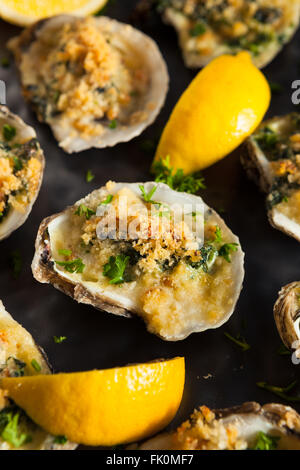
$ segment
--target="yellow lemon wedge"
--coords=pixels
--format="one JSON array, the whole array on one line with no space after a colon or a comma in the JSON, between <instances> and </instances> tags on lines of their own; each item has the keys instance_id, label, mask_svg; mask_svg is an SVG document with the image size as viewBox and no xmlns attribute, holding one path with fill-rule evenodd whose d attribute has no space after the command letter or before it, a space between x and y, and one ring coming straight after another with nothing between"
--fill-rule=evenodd
<instances>
[{"instance_id":1,"label":"yellow lemon wedge","mask_svg":"<svg viewBox=\"0 0 300 470\"><path fill-rule=\"evenodd\" d=\"M259 69L253 66L249 52L241 52L235 56L231 55L224 55L215 59L201 71L197 75L179 99L163 131L155 156L155 161L170 155L170 165L176 169L183 169L184 173L189 173L201 170L213 164L227 155L240 145L255 130L262 120L270 104L271 94L269 85L265 77Z\"/></svg>"},{"instance_id":2,"label":"yellow lemon wedge","mask_svg":"<svg viewBox=\"0 0 300 470\"><path fill-rule=\"evenodd\" d=\"M70 441L87 445L110 446L140 440L157 432L169 424L175 415L182 399L185 377L185 367L184 358L178 357L173 359L109 369L74 373L62 373L51 375L41 375L10 378L3 378L0 382L0 386L17 405L24 410L33 421L52 435L64 436Z\"/></svg>"},{"instance_id":3,"label":"yellow lemon wedge","mask_svg":"<svg viewBox=\"0 0 300 470\"><path fill-rule=\"evenodd\" d=\"M83 16L97 12L106 4L108 0L29 0L25 1L15 0L0 0L0 16L8 22L21 26L27 26L34 22L43 18L63 13L70 13Z\"/></svg>"}]
</instances>

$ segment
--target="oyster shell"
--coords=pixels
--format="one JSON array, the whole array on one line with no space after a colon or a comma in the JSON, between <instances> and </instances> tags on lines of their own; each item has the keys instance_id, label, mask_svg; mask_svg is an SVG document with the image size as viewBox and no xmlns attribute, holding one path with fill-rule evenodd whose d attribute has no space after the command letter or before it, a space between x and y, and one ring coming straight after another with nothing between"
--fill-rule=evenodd
<instances>
[{"instance_id":1,"label":"oyster shell","mask_svg":"<svg viewBox=\"0 0 300 470\"><path fill-rule=\"evenodd\" d=\"M274 306L274 316L277 328L283 342L290 350L295 349L296 351L300 350L300 343L298 344L300 337L300 330L299 326L300 318L300 304L299 300L300 292L300 282L294 282L285 286L280 290L278 298Z\"/></svg>"},{"instance_id":2,"label":"oyster shell","mask_svg":"<svg viewBox=\"0 0 300 470\"><path fill-rule=\"evenodd\" d=\"M232 0L225 2L214 0L208 2L204 0L193 2L186 0L166 0L161 8L164 21L176 28L186 67L197 68L205 66L214 58L222 54L234 53L247 49L252 55L254 64L260 68L266 66L280 51L285 44L290 41L299 24L300 16L300 2L287 0L260 0L252 1L250 6L248 1L236 2Z\"/></svg>"},{"instance_id":3,"label":"oyster shell","mask_svg":"<svg viewBox=\"0 0 300 470\"><path fill-rule=\"evenodd\" d=\"M10 40L8 46L14 53L19 70L24 95L31 103L37 113L39 120L49 124L60 146L68 153L77 152L93 147L100 148L113 146L120 142L126 142L137 136L154 121L164 103L168 88L168 74L166 65L156 43L146 35L130 26L103 16L95 18L81 18L69 15L59 15L36 23L24 31L17 37ZM61 48L59 41L66 42Z\"/></svg>"},{"instance_id":4,"label":"oyster shell","mask_svg":"<svg viewBox=\"0 0 300 470\"><path fill-rule=\"evenodd\" d=\"M34 341L30 334L18 323L17 323L5 309L0 299L0 415L2 409L11 405L5 397L5 392L1 388L1 377L13 376L15 374L32 375L37 373L46 374L52 373L44 352ZM26 424L27 433L31 435L32 441L24 444L20 447L17 450L71 450L77 447L77 445L69 442L63 445L55 443L55 437L48 434L40 428L27 419ZM0 438L0 450L16 450L15 448L5 441ZM33 360L37 362L41 369L38 373L32 364Z\"/></svg>"},{"instance_id":5,"label":"oyster shell","mask_svg":"<svg viewBox=\"0 0 300 470\"><path fill-rule=\"evenodd\" d=\"M0 175L0 211L3 215L0 218L0 240L4 239L25 222L31 211L33 205L38 195L42 181L44 168L44 156L42 151L36 138L36 134L33 128L25 124L21 118L10 112L6 106L0 106ZM22 169L23 162L27 163L32 162L32 168L29 170L31 175L28 180L32 182L30 193L27 189L25 197L19 190L19 193L22 200L18 200L18 196L13 198L13 204L11 204L9 191L5 191L1 188L3 182L7 177L6 186L9 190L8 184L9 182L13 185L12 190L16 190L17 179L23 178ZM9 126L8 131L12 128L13 132L8 141L3 137L5 126ZM13 170L14 174L10 174L10 172L8 160L14 161L14 168L18 163L20 171L17 168ZM13 147L18 144L18 148ZM2 204L5 209L1 208Z\"/></svg>"},{"instance_id":6,"label":"oyster shell","mask_svg":"<svg viewBox=\"0 0 300 470\"><path fill-rule=\"evenodd\" d=\"M189 422L191 426L187 428L181 426L177 431L173 432L160 434L134 448L140 450L231 450L254 449L261 432L265 434L272 441L277 450L300 450L300 416L295 410L288 406L273 403L262 406L255 402L247 402L240 406L212 411L205 407L200 407L199 411L194 412Z\"/></svg>"},{"instance_id":7,"label":"oyster shell","mask_svg":"<svg viewBox=\"0 0 300 470\"><path fill-rule=\"evenodd\" d=\"M244 256L237 237L231 232L217 213L204 204L199 196L176 192L163 183L146 182L143 186L137 183L110 183L97 190L64 211L42 220L36 240L36 250L32 265L33 275L40 283L50 283L79 302L92 305L97 308L114 314L128 317L135 313L143 318L149 330L165 340L174 341L183 339L192 333L218 327L228 320L233 312L241 290L244 274L243 262ZM99 238L98 223L105 221L104 216L97 217L98 208L107 207L108 221L111 213L117 213L118 227L124 227L122 215L118 208L122 197L126 197L126 210L131 224L142 227L146 220L145 232L135 232L124 237L120 228L113 234L109 231L102 239L102 231ZM184 237L177 237L176 231L180 226L175 224L170 206L186 210L187 220ZM222 245L232 249L231 260L225 255L226 260L218 253L224 253L224 247L218 251L210 240L211 229L214 237L217 227L222 235ZM118 257L120 262L125 262L126 267L121 282L113 279ZM149 238L156 220L163 225L162 233L154 240ZM147 204L142 197L141 187L155 199ZM74 256L79 269L72 273L69 262L74 263ZM203 217L205 221L205 242L202 252L200 248L203 238ZM200 218L200 225L194 228L194 219ZM196 212L200 206L202 212ZM171 227L166 226L168 220ZM126 231L130 225L125 225Z\"/></svg>"},{"instance_id":8,"label":"oyster shell","mask_svg":"<svg viewBox=\"0 0 300 470\"><path fill-rule=\"evenodd\" d=\"M267 202L268 217L271 225L289 235L300 241L300 211L299 207L300 191L300 160L299 156L300 146L300 113L292 113L281 117L275 117L262 123L258 129L245 143L241 158L242 163L247 172L249 177L257 183L263 192L268 193Z\"/></svg>"}]
</instances>

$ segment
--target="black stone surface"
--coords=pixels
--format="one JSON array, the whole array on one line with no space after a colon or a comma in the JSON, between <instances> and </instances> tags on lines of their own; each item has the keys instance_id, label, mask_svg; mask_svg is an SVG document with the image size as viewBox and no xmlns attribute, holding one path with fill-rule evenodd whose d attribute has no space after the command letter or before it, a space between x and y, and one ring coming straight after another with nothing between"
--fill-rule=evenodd
<instances>
[{"instance_id":1,"label":"black stone surface","mask_svg":"<svg viewBox=\"0 0 300 470\"><path fill-rule=\"evenodd\" d=\"M43 218L61 210L109 180L134 182L148 180L152 155L142 150L147 139L155 140L160 134L175 103L197 72L185 69L174 30L163 24L158 16L138 26L157 41L168 64L171 82L166 104L156 122L138 138L110 149L85 151L79 154L67 155L59 148L48 127L39 123L21 95L16 71L12 60L9 68L0 68L0 78L7 83L7 105L36 129L38 137L45 152L47 163L41 192L29 218L23 226L0 244L0 296L7 310L32 333L36 340L46 351L55 371L77 371L118 366L165 357L182 356L186 357L186 384L182 404L173 426L185 419L194 408L203 403L211 407L227 407L251 400L263 403L274 401L288 403L257 387L255 382L262 381L281 386L286 385L299 377L299 370L293 365L289 356L279 356L278 351L281 342L274 324L272 310L279 289L284 285L300 278L300 247L298 242L275 230L268 224L264 204L264 197L247 178L240 164L238 151L204 172L208 188L201 193L206 202L217 210L225 210L223 217L231 229L239 236L246 255L244 287L235 312L230 321L221 328L193 335L181 342L167 343L148 333L141 320L121 318L77 303L49 285L41 285L33 279L30 266L34 251L34 242L39 224ZM264 71L270 81L280 83L283 88L282 94L274 94L268 117L296 110L291 101L291 83L300 76L300 31L293 40ZM129 21L136 0L114 0L107 9L107 15L125 22ZM0 58L8 56L5 46L6 41L21 30L0 20ZM23 269L17 281L13 279L10 258L11 251L20 250L23 261ZM223 335L225 331L235 335L241 332L252 347L249 351L243 352ZM61 344L54 344L53 335L66 335L68 340ZM89 168L96 176L91 183L85 183L85 174ZM300 394L300 385L294 392ZM203 378L212 373L212 378ZM300 405L292 404L299 410Z\"/></svg>"}]
</instances>

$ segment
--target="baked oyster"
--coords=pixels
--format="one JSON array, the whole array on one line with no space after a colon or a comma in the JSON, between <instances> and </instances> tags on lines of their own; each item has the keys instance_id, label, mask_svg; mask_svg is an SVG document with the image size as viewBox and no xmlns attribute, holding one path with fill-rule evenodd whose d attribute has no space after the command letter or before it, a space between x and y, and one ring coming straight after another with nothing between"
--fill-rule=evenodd
<instances>
[{"instance_id":1,"label":"baked oyster","mask_svg":"<svg viewBox=\"0 0 300 470\"><path fill-rule=\"evenodd\" d=\"M267 199L267 205L268 215L270 222L274 227L295 238L300 242L300 207L299 203L300 199L300 113L292 113L281 117L278 117L265 121L251 137L246 142L242 156L242 162L250 178L257 182L261 189L268 194Z\"/></svg>"},{"instance_id":2,"label":"baked oyster","mask_svg":"<svg viewBox=\"0 0 300 470\"><path fill-rule=\"evenodd\" d=\"M39 120L49 124L60 146L68 153L77 152L94 147L101 148L128 141L139 134L154 121L164 103L168 87L168 72L160 51L154 41L136 29L106 17L88 17L84 18L68 15L59 15L36 23L23 31L21 35L9 41L8 47L14 53L19 70L24 97L31 103L37 114Z\"/></svg>"},{"instance_id":3,"label":"baked oyster","mask_svg":"<svg viewBox=\"0 0 300 470\"><path fill-rule=\"evenodd\" d=\"M6 395L5 390L1 388L1 377L13 377L26 375L43 374L47 374L51 373L47 359L44 353L35 343L28 331L15 321L5 309L0 300L0 450L69 450L73 449L77 446L69 442L63 442L62 436L59 438L48 434L31 421L29 417L10 399Z\"/></svg>"},{"instance_id":4,"label":"baked oyster","mask_svg":"<svg viewBox=\"0 0 300 470\"><path fill-rule=\"evenodd\" d=\"M288 406L273 403L262 406L255 402L249 402L237 407L210 411L205 405L194 411L189 420L185 422L174 432L160 434L140 445L135 447L140 450L266 450L300 450L300 416L295 410Z\"/></svg>"},{"instance_id":5,"label":"baked oyster","mask_svg":"<svg viewBox=\"0 0 300 470\"><path fill-rule=\"evenodd\" d=\"M281 338L286 347L296 351L296 356L298 356L300 352L300 324L299 326L300 318L300 282L294 282L285 286L280 290L278 298L274 306L274 316L277 328Z\"/></svg>"},{"instance_id":6,"label":"baked oyster","mask_svg":"<svg viewBox=\"0 0 300 470\"><path fill-rule=\"evenodd\" d=\"M17 116L10 112L8 108L4 106L0 106L0 240L7 237L25 222L37 197L43 177L44 163L44 155L36 138L36 134L33 128L27 125Z\"/></svg>"},{"instance_id":7,"label":"baked oyster","mask_svg":"<svg viewBox=\"0 0 300 470\"><path fill-rule=\"evenodd\" d=\"M186 0L164 0L159 7L162 13L164 21L174 26L178 34L180 46L182 50L185 63L187 67L196 68L204 66L217 56L227 53L236 53L246 49L251 53L254 64L260 68L266 66L278 53L285 43L289 41L298 27L300 18L300 0Z\"/></svg>"},{"instance_id":8,"label":"baked oyster","mask_svg":"<svg viewBox=\"0 0 300 470\"><path fill-rule=\"evenodd\" d=\"M237 237L231 232L219 215L203 203L200 197L175 191L163 183L118 183L108 182L105 186L93 192L61 213L47 218L41 223L36 240L36 251L32 265L34 278L43 283L50 283L76 300L117 315L128 316L136 314L142 317L146 323L149 331L158 335L163 339L171 341L182 340L190 334L221 326L232 314L240 293L244 275L243 262L244 256Z\"/></svg>"}]
</instances>

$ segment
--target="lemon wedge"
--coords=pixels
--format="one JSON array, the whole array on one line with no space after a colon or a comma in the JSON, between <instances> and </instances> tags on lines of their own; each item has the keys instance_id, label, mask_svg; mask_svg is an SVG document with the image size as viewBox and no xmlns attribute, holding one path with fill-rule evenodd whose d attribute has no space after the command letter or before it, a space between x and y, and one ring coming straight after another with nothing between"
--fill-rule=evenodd
<instances>
[{"instance_id":1,"label":"lemon wedge","mask_svg":"<svg viewBox=\"0 0 300 470\"><path fill-rule=\"evenodd\" d=\"M52 435L64 436L72 442L95 446L110 446L142 439L157 432L166 426L174 417L180 404L183 392L185 377L185 369L184 358L178 357L173 359L104 370L96 370L85 372L6 378L1 379L0 386L17 405L24 410L33 421Z\"/></svg>"},{"instance_id":2,"label":"lemon wedge","mask_svg":"<svg viewBox=\"0 0 300 470\"><path fill-rule=\"evenodd\" d=\"M106 4L108 0L30 0L26 1L14 0L1 0L0 5L0 17L11 23L21 26L26 26L40 19L63 13L69 13L83 16L97 12Z\"/></svg>"},{"instance_id":3,"label":"lemon wedge","mask_svg":"<svg viewBox=\"0 0 300 470\"><path fill-rule=\"evenodd\" d=\"M259 69L252 64L250 53L242 52L235 56L231 55L224 55L215 59L200 72L185 91L177 103L163 131L155 156L155 161L170 155L170 164L175 170L182 169L185 173L189 173L201 170L213 164L227 155L240 145L259 125L268 109L271 97L270 87L265 77Z\"/></svg>"}]
</instances>

